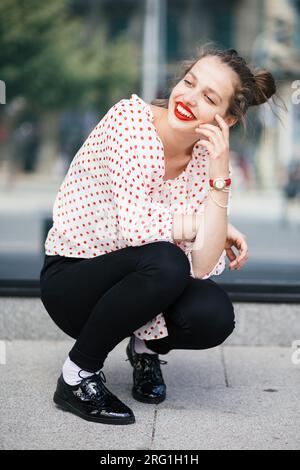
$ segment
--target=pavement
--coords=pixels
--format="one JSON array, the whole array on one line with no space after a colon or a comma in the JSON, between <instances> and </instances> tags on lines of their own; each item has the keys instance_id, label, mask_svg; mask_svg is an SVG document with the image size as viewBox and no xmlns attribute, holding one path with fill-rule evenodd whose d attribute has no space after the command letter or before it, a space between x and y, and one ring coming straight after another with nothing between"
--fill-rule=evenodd
<instances>
[{"instance_id":1,"label":"pavement","mask_svg":"<svg viewBox=\"0 0 300 470\"><path fill-rule=\"evenodd\" d=\"M236 330L221 346L204 350L173 350L159 358L169 362L161 366L167 389L167 399L158 405L145 404L136 401L131 395L133 369L126 359L125 349L129 338L125 338L109 353L103 368L106 379L106 386L133 410L137 421L133 424L120 426L91 423L56 407L52 399L58 377L66 357L74 342L53 323L39 299L11 298L0 298L0 363L1 383L0 392L1 420L0 449L26 449L165 450L241 450L275 450L300 449L300 419L299 406L300 356L293 342L300 341L299 305L289 304L259 304L235 303Z\"/></svg>"},{"instance_id":2,"label":"pavement","mask_svg":"<svg viewBox=\"0 0 300 470\"><path fill-rule=\"evenodd\" d=\"M2 386L0 390L1 412L1 449L26 449L147 450L224 450L275 450L300 449L299 383L300 379L300 366L292 365L290 348L280 347L253 347L221 346L207 350L197 351L174 350L160 357L169 362L161 366L167 387L167 399L158 405L140 403L131 397L132 377L132 368L125 359L126 338L109 355L103 369L107 381L106 386L134 411L136 420L134 424L120 426L91 423L56 407L52 400L53 394L60 369L72 345L72 341L28 341L16 340L7 342L7 364L0 366Z\"/></svg>"}]
</instances>

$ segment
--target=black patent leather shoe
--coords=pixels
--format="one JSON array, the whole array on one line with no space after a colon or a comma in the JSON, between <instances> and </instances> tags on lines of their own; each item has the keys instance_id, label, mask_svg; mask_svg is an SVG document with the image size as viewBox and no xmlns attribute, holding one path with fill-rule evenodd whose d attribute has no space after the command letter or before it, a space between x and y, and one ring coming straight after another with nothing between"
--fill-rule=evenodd
<instances>
[{"instance_id":1,"label":"black patent leather shoe","mask_svg":"<svg viewBox=\"0 0 300 470\"><path fill-rule=\"evenodd\" d=\"M132 396L137 400L144 403L151 403L156 404L165 400L166 396L166 385L163 378L160 366L160 364L167 364L167 361L160 360L158 354L138 353L134 350L134 335L131 335L130 340L126 348L126 352L128 359L133 367L133 381Z\"/></svg>"},{"instance_id":2,"label":"black patent leather shoe","mask_svg":"<svg viewBox=\"0 0 300 470\"><path fill-rule=\"evenodd\" d=\"M83 379L78 385L72 386L65 382L62 373L58 379L56 390L53 397L53 401L63 410L71 412L80 417L86 420L106 424L130 424L135 422L135 417L131 409L122 402L106 388L103 382L107 382L105 376L102 370L101 371Z\"/></svg>"}]
</instances>

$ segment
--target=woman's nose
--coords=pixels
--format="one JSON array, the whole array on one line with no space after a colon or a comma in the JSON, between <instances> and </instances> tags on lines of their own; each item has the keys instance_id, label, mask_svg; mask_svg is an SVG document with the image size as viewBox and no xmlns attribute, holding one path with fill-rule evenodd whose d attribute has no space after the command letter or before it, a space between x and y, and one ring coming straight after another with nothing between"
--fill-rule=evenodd
<instances>
[{"instance_id":1,"label":"woman's nose","mask_svg":"<svg viewBox=\"0 0 300 470\"><path fill-rule=\"evenodd\" d=\"M185 103L189 106L193 107L194 109L196 106L196 101L195 97L191 96L186 96L185 99Z\"/></svg>"}]
</instances>

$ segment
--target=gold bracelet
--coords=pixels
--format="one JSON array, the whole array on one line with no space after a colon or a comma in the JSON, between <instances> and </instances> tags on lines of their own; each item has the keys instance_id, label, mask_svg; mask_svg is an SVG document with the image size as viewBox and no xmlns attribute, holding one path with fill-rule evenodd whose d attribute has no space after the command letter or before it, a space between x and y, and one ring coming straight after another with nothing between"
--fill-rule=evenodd
<instances>
[{"instance_id":1,"label":"gold bracelet","mask_svg":"<svg viewBox=\"0 0 300 470\"><path fill-rule=\"evenodd\" d=\"M209 188L212 192L214 190L218 192L229 192L230 190L229 188L219 189L213 187L209 187Z\"/></svg>"},{"instance_id":2,"label":"gold bracelet","mask_svg":"<svg viewBox=\"0 0 300 470\"><path fill-rule=\"evenodd\" d=\"M211 197L214 202L220 207L224 208L228 208L229 207L228 203L227 205L222 205L215 200L212 195L212 192L213 188L210 188L209 191ZM222 190L225 192L229 192L228 190L224 190L226 191Z\"/></svg>"}]
</instances>

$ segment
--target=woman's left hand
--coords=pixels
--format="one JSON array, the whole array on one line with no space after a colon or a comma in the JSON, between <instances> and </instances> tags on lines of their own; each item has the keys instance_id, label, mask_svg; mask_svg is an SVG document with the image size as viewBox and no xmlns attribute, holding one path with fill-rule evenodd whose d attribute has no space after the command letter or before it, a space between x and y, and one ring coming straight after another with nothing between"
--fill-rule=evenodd
<instances>
[{"instance_id":1,"label":"woman's left hand","mask_svg":"<svg viewBox=\"0 0 300 470\"><path fill-rule=\"evenodd\" d=\"M246 240L246 235L241 232L232 225L233 224L228 223L227 234L225 246L226 254L230 261L229 266L230 269L239 269L245 264L249 257L248 254L248 248ZM231 248L235 247L239 250L239 254L237 256Z\"/></svg>"}]
</instances>

